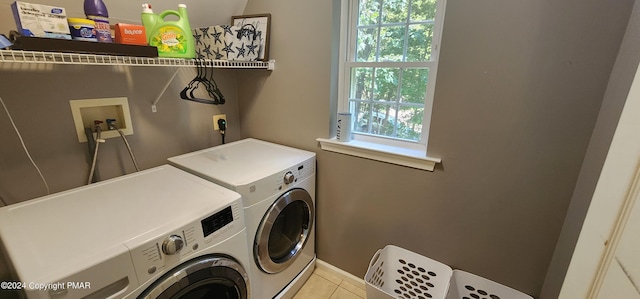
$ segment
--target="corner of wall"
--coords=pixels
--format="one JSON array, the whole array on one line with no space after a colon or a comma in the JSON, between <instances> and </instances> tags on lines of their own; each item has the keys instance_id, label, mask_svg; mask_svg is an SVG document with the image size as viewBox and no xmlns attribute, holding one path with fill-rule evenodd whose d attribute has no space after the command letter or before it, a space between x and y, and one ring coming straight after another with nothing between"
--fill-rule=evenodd
<instances>
[{"instance_id":1,"label":"corner of wall","mask_svg":"<svg viewBox=\"0 0 640 299\"><path fill-rule=\"evenodd\" d=\"M614 134L640 60L640 0L636 0L620 48L616 61L613 67L596 123L572 197L570 202L562 229L540 293L540 298L558 298L585 218Z\"/></svg>"}]
</instances>

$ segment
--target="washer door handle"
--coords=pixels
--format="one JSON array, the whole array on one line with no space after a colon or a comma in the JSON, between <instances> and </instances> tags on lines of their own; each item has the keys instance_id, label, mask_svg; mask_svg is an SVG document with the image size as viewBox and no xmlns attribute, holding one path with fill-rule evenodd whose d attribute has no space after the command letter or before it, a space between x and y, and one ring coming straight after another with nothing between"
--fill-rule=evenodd
<instances>
[{"instance_id":1,"label":"washer door handle","mask_svg":"<svg viewBox=\"0 0 640 299\"><path fill-rule=\"evenodd\" d=\"M258 227L256 234L254 245L254 257L259 268L263 271L271 274L283 271L297 259L305 245L313 229L313 224L315 217L315 208L312 198L306 190L299 188L295 188L288 191L278 198L268 209ZM282 233L277 229L282 227L287 215L292 211L297 212L302 210L302 214L296 213L293 217L300 221L300 227L289 227L283 236L276 235ZM276 242L283 242L289 240L288 244ZM299 235L293 235L299 233Z\"/></svg>"}]
</instances>

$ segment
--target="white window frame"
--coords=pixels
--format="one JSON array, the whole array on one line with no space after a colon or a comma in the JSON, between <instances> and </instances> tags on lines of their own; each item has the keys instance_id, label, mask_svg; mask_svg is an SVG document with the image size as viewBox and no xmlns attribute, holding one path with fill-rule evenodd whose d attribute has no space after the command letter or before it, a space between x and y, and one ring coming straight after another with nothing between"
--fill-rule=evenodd
<instances>
[{"instance_id":1,"label":"white window frame","mask_svg":"<svg viewBox=\"0 0 640 299\"><path fill-rule=\"evenodd\" d=\"M403 140L357 132L353 132L353 140L348 142L340 142L334 139L318 139L323 149L415 168L433 171L436 163L441 163L440 159L427 157L427 147L432 109L440 50L443 23L446 0L437 0L432 43L431 60L426 62L354 62L348 57L355 57L355 42L359 9L359 0L341 0L339 69L338 74L338 112L349 112L349 106L351 67L375 67L379 68L388 67L429 67L429 79L427 83L427 92L425 97L423 123L420 141L416 142Z\"/></svg>"}]
</instances>

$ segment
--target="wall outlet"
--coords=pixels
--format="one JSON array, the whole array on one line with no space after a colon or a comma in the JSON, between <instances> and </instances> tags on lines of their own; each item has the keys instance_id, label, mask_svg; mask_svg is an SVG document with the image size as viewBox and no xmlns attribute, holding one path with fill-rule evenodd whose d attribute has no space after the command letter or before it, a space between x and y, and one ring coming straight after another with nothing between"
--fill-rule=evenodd
<instances>
[{"instance_id":1,"label":"wall outlet","mask_svg":"<svg viewBox=\"0 0 640 299\"><path fill-rule=\"evenodd\" d=\"M218 115L214 115L213 118L213 126L215 131L217 131L219 130L219 126L218 121L220 119L224 119L225 121L227 120L226 115L227 114L220 114ZM227 124L227 129L228 127L228 122Z\"/></svg>"},{"instance_id":2,"label":"wall outlet","mask_svg":"<svg viewBox=\"0 0 640 299\"><path fill-rule=\"evenodd\" d=\"M101 139L120 137L119 133L115 130L109 130L106 123L106 119L116 119L116 123L118 127L125 135L129 135L133 134L133 128L127 98L123 97L121 98L108 98L80 100L71 100L70 105L78 139L80 143L87 142L87 137L85 133L85 128L95 128L94 121L97 120L104 122L100 125L102 130Z\"/></svg>"}]
</instances>

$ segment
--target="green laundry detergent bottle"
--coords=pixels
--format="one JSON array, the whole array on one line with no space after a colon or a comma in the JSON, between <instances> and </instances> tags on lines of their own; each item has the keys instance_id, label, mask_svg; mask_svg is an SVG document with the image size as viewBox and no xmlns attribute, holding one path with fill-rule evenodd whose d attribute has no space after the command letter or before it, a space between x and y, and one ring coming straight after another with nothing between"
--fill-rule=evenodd
<instances>
[{"instance_id":1,"label":"green laundry detergent bottle","mask_svg":"<svg viewBox=\"0 0 640 299\"><path fill-rule=\"evenodd\" d=\"M195 58L195 44L190 25L185 4L179 4L178 11L170 10L165 11L158 15L154 14L150 4L142 4L143 11L141 16L143 25L145 29L147 40L150 46L157 46L159 57ZM174 15L180 18L176 21L165 21L165 17L169 15Z\"/></svg>"}]
</instances>

